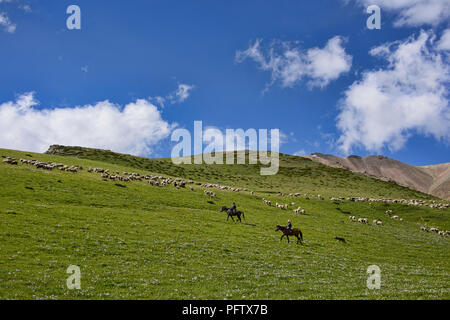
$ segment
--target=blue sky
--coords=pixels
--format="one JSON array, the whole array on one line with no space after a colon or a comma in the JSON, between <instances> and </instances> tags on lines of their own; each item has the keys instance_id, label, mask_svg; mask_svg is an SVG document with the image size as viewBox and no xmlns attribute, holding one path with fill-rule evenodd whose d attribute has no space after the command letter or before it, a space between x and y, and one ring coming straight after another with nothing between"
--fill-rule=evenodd
<instances>
[{"instance_id":1,"label":"blue sky","mask_svg":"<svg viewBox=\"0 0 450 320\"><path fill-rule=\"evenodd\" d=\"M349 154L367 155L380 153L414 165L450 162L450 112L448 102L448 46L445 35L449 25L449 1L443 0L435 14L436 1L429 0L430 15L418 16L425 11L407 2L404 6L394 6L383 0L370 1L381 5L382 30L369 30L366 26L366 0L266 1L126 1L80 0L75 1L1 0L0 5L0 112L1 120L0 147L39 151L48 143L75 144L135 153L153 157L169 157L171 148L170 133L176 127L192 129L194 120L202 120L204 126L227 128L279 128L284 136L280 152L292 154L319 152L342 155ZM322 52L332 38L338 39L336 56L350 58L349 64L337 68L333 74L320 75L320 70L330 70L334 66L316 64L309 57L314 52ZM74 3L81 8L81 30L68 30L66 8ZM383 105L353 102L352 97L360 92L369 100L379 100L380 92L371 96L372 88L388 88L383 94ZM418 59L407 68L423 63L417 70L404 71L401 67L408 57ZM264 58L265 66L246 50L259 41L257 52ZM286 84L285 72L296 66L308 71L293 72L294 80ZM297 54L301 61L297 66L284 59L287 51ZM421 38L423 53L419 58L413 51ZM409 79L417 71L433 79ZM77 107L78 113L50 111ZM363 73L373 76L375 83L363 80ZM386 121L386 115L392 111L393 122ZM369 54L372 48L379 48L380 54ZM270 57L281 59L279 64L271 63ZM322 85L311 85L318 78ZM406 102L407 96L418 98ZM404 107L390 109L398 103ZM417 117L402 116L417 113ZM235 58L240 51L242 60ZM153 138L145 137L153 131Z\"/></svg>"}]
</instances>

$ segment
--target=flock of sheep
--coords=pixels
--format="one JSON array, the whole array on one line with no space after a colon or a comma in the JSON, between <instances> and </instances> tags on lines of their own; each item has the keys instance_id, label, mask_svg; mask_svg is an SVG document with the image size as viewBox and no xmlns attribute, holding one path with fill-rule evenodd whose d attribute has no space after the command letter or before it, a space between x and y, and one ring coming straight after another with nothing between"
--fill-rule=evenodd
<instances>
[{"instance_id":1,"label":"flock of sheep","mask_svg":"<svg viewBox=\"0 0 450 320\"><path fill-rule=\"evenodd\" d=\"M109 169L97 168L89 168L88 172L101 173L103 179L117 180L126 182L131 181L147 181L150 185L154 186L158 186L162 187L172 185L178 189L181 188L185 188L189 184L189 189L194 192L194 188L191 186L195 182L191 180L186 181L185 179L177 178L173 178L161 176L143 175L136 173L123 172L121 176L119 171L116 171L112 174ZM236 188L217 184L205 183L206 184L196 183L204 188L215 188L219 190L226 191L238 192L243 191L248 191L248 188ZM208 190L204 190L204 194L212 198L216 198L216 193Z\"/></svg>"},{"instance_id":2,"label":"flock of sheep","mask_svg":"<svg viewBox=\"0 0 450 320\"><path fill-rule=\"evenodd\" d=\"M43 162L35 160L20 159L20 163L34 166L39 169L51 170L56 169L69 172L76 173L80 170L83 170L83 167L69 166L59 163L51 163ZM8 164L17 165L18 163L16 159L10 157L6 157L3 161L3 162Z\"/></svg>"},{"instance_id":3,"label":"flock of sheep","mask_svg":"<svg viewBox=\"0 0 450 320\"><path fill-rule=\"evenodd\" d=\"M275 206L278 208L282 210L286 210L289 209L289 205L287 204L280 204L277 202L276 201ZM304 214L306 213L305 209L300 208L302 207L298 207L292 211L296 214ZM264 198L262 198L263 203L268 206L272 206L272 202L271 201ZM296 203L292 202L291 202L291 206L294 207Z\"/></svg>"},{"instance_id":4,"label":"flock of sheep","mask_svg":"<svg viewBox=\"0 0 450 320\"><path fill-rule=\"evenodd\" d=\"M201 187L208 188L214 188L223 191L228 191L237 192L244 191L248 191L248 189L246 188L237 188L221 185L217 184L205 183L206 184L201 184Z\"/></svg>"},{"instance_id":5,"label":"flock of sheep","mask_svg":"<svg viewBox=\"0 0 450 320\"><path fill-rule=\"evenodd\" d=\"M349 220L356 222L354 221L357 221L364 224L369 224L369 220L366 218L358 218L358 220L355 216L351 216L350 215ZM380 220L376 220L376 219L371 222L375 225L383 225L383 222ZM403 219L398 217L399 216L393 216L390 218L397 220L403 221ZM391 216L393 212L392 210L387 210L386 213L387 215Z\"/></svg>"},{"instance_id":6,"label":"flock of sheep","mask_svg":"<svg viewBox=\"0 0 450 320\"><path fill-rule=\"evenodd\" d=\"M277 195L283 197L287 196L288 197L300 197L301 195L301 193L291 193L287 194L280 192L278 192ZM315 195L309 195L305 193L304 196L306 200L310 200L311 198L315 198ZM319 194L318 193L317 198L320 200L325 200L325 198Z\"/></svg>"},{"instance_id":7,"label":"flock of sheep","mask_svg":"<svg viewBox=\"0 0 450 320\"><path fill-rule=\"evenodd\" d=\"M375 198L357 197L339 198L333 197L329 200L336 202L345 201L345 200L355 202L376 202L389 203L404 204L410 206L427 206L431 208L444 209L450 208L450 203L438 203L433 200L418 200L414 199L410 200L404 199L390 199L386 198L380 199Z\"/></svg>"},{"instance_id":8,"label":"flock of sheep","mask_svg":"<svg viewBox=\"0 0 450 320\"><path fill-rule=\"evenodd\" d=\"M358 197L340 198L333 197L329 199L335 202L340 201L367 202L399 203L408 205L423 206L428 206L432 208L445 209L450 207L450 204L446 204L438 203L432 200L428 203L422 200L410 200L400 199L402 200L388 199L362 198ZM437 228L433 227L429 229L425 227L421 227L421 231L428 232L434 232L445 237L450 235L450 231L441 231ZM355 216L349 216L349 220L355 222L357 221L364 224L369 224L369 219L365 218L358 218ZM403 219L396 215L392 215L394 211L390 210L386 210L386 214L395 220L403 221ZM278 208L283 210L287 210L289 206L288 204L279 204L278 202L274 205ZM304 214L306 211L300 207L292 210L296 214ZM382 226L383 222L380 220L374 219L371 224L375 225ZM263 203L268 206L272 205L272 201L262 198ZM295 193L286 195L291 197L293 196L296 197L300 196L300 193ZM313 195L304 194L305 199L309 200ZM323 200L324 198L319 194L316 198ZM295 202L291 202L291 206L295 206ZM287 196L279 192L278 195Z\"/></svg>"},{"instance_id":9,"label":"flock of sheep","mask_svg":"<svg viewBox=\"0 0 450 320\"><path fill-rule=\"evenodd\" d=\"M3 158L3 163L5 163L13 165L17 165L18 163L16 159L15 158L7 157L4 160Z\"/></svg>"},{"instance_id":10,"label":"flock of sheep","mask_svg":"<svg viewBox=\"0 0 450 320\"><path fill-rule=\"evenodd\" d=\"M442 236L448 236L450 235L450 231L442 231L435 227L428 228L423 226L419 229L424 232L434 232ZM350 215L349 220L353 221L357 221L364 224L369 224L369 220L366 218L361 218L357 219L355 216L351 216ZM402 221L404 220L396 215L392 216L393 212L392 210L387 210L386 213L387 215L391 216L392 219ZM383 225L383 222L380 220L376 220L377 219L373 220L373 225Z\"/></svg>"},{"instance_id":11,"label":"flock of sheep","mask_svg":"<svg viewBox=\"0 0 450 320\"><path fill-rule=\"evenodd\" d=\"M172 185L178 189L185 188L188 183L190 191L195 191L191 185L195 183L189 179L189 181L179 178L173 178L160 176L142 175L132 172L122 172L116 171L111 173L109 169L95 168L90 167L87 172L100 173L103 179L116 180L128 182L131 181L146 181L153 186L165 186ZM390 199L385 198L381 199L361 197L350 197L346 198L338 197L331 197L330 200L334 202L341 202L346 200L353 202L375 202L404 204L410 206L427 206L431 208L444 209L450 208L450 203L438 203L433 200L426 201L422 200ZM59 163L49 163L36 160L19 159L20 163L34 166L39 169L52 170L57 169L64 171L76 173L84 168L80 166L70 166ZM236 188L217 184L205 183L196 183L204 188L214 188L223 191L230 191L235 192L248 191L248 188ZM433 232L443 236L450 236L450 231L442 231L435 227L428 228L423 226L419 229L424 232ZM369 224L368 218L358 218L350 215L349 220L365 224ZM18 161L14 158L10 157L4 157L3 163L14 165L18 165ZM306 211L300 207L295 208L295 203L291 202L294 214L304 214ZM298 197L302 195L299 193L293 193L285 194L279 191L277 196ZM404 221L398 216L393 214L392 210L387 210L385 213L395 220ZM278 202L274 205L281 210L289 210L289 204L279 204ZM204 190L204 194L212 198L216 198L216 193L208 190ZM383 221L374 219L372 223L375 225L383 226ZM268 206L272 205L272 201L262 198L263 203ZM317 196L304 194L305 199L308 200ZM325 200L319 193L316 199ZM251 195L255 194L252 190Z\"/></svg>"},{"instance_id":12,"label":"flock of sheep","mask_svg":"<svg viewBox=\"0 0 450 320\"><path fill-rule=\"evenodd\" d=\"M438 234L442 236L450 236L450 231L442 231L435 227L431 227L428 229L427 227L423 226L421 227L421 231L426 232L433 232Z\"/></svg>"},{"instance_id":13,"label":"flock of sheep","mask_svg":"<svg viewBox=\"0 0 450 320\"><path fill-rule=\"evenodd\" d=\"M216 193L208 190L204 190L204 194L210 196L211 198L215 198L216 197Z\"/></svg>"},{"instance_id":14,"label":"flock of sheep","mask_svg":"<svg viewBox=\"0 0 450 320\"><path fill-rule=\"evenodd\" d=\"M364 224L369 224L369 220L366 218L358 218L358 220L355 216L351 216L350 215L349 220L356 222L357 221ZM372 223L374 224L372 225L383 225L383 222L380 220L375 219Z\"/></svg>"},{"instance_id":15,"label":"flock of sheep","mask_svg":"<svg viewBox=\"0 0 450 320\"><path fill-rule=\"evenodd\" d=\"M108 169L98 168L89 168L87 172L101 173L101 177L104 179L117 180L126 182L135 181L147 181L149 185L156 186L165 186L172 185L178 189L181 188L185 188L188 183L192 184L194 181L187 181L183 179L179 178L174 179L169 177L158 176L146 175L142 175L138 173L130 172L122 172L122 176L119 171L112 172Z\"/></svg>"}]
</instances>

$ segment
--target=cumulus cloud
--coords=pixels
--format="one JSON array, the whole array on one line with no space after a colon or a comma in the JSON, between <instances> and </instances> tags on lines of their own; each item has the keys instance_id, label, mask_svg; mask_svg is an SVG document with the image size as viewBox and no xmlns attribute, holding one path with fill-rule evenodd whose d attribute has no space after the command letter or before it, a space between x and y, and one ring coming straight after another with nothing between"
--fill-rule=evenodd
<instances>
[{"instance_id":1,"label":"cumulus cloud","mask_svg":"<svg viewBox=\"0 0 450 320\"><path fill-rule=\"evenodd\" d=\"M371 151L380 151L386 146L392 151L400 150L413 133L423 134L447 141L450 139L450 110L448 101L450 74L450 67L446 56L436 49L435 36L432 32L426 32L422 31L417 37L413 36L403 41L398 41L382 45L371 50L371 55L385 59L388 63L386 68L364 72L361 80L353 83L345 93L341 105L341 109L337 119L337 127L342 133L338 141L338 145L342 151L348 154L354 146L359 146Z\"/></svg>"},{"instance_id":2,"label":"cumulus cloud","mask_svg":"<svg viewBox=\"0 0 450 320\"><path fill-rule=\"evenodd\" d=\"M10 33L14 33L16 29L16 24L12 23L8 16L5 12L0 12L0 26L2 26L6 32Z\"/></svg>"},{"instance_id":3,"label":"cumulus cloud","mask_svg":"<svg viewBox=\"0 0 450 320\"><path fill-rule=\"evenodd\" d=\"M313 48L306 50L293 43L276 41L271 44L266 53L261 47L262 40L257 40L244 51L237 51L236 56L236 62L240 63L249 58L257 62L262 70L271 72L271 85L279 80L282 87L292 87L306 78L310 87L324 87L334 80L350 70L352 63L352 56L346 53L343 46L344 40L341 36L335 36L329 40L324 48Z\"/></svg>"},{"instance_id":4,"label":"cumulus cloud","mask_svg":"<svg viewBox=\"0 0 450 320\"><path fill-rule=\"evenodd\" d=\"M449 19L450 15L450 0L355 0L360 4L365 6L374 5L378 5L382 9L397 15L394 24L396 26L411 26L430 25L434 26Z\"/></svg>"},{"instance_id":5,"label":"cumulus cloud","mask_svg":"<svg viewBox=\"0 0 450 320\"><path fill-rule=\"evenodd\" d=\"M152 153L152 148L162 140L169 136L175 126L162 119L160 111L155 106L145 99L139 99L122 107L106 100L92 105L79 106L72 108L61 108L49 109L35 108L38 104L32 91L19 96L15 101L11 101L0 104L0 147L39 152L45 151L51 144L74 145L88 147L108 149L118 152L140 155L147 155Z\"/></svg>"}]
</instances>

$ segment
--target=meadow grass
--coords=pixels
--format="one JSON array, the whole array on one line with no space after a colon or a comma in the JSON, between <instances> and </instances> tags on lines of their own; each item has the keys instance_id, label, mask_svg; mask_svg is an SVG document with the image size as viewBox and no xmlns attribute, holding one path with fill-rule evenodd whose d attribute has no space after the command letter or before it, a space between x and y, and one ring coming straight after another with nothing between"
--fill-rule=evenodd
<instances>
[{"instance_id":1,"label":"meadow grass","mask_svg":"<svg viewBox=\"0 0 450 320\"><path fill-rule=\"evenodd\" d=\"M175 166L166 160L138 159L136 163L133 157L105 157L100 153L90 161L85 153L57 156L0 149L0 155L59 162L70 165L81 165L86 169L77 174L43 170L27 165L14 166L0 163L0 299L450 299L450 239L438 235L419 231L421 225L435 226L449 231L448 211L421 207L409 207L401 204L334 202L327 200L279 197L276 192L320 193L325 196L361 196L436 199L430 196L399 186L339 169L329 168L304 159L283 155L280 174L272 177L261 177L257 166L234 165L210 166ZM211 199L203 194L203 188L194 183L194 191L169 187L153 187L143 182L115 182L102 180L99 174L86 172L88 167L108 168L112 170L178 176L200 182L217 182L225 185L247 187L256 194L214 190L218 198ZM280 240L281 234L274 231L277 224L285 225L288 219L303 231L304 245ZM226 214L218 212L222 205L230 206L233 201L245 212L246 220L242 223L227 221ZM374 263L381 268L381 290L370 290L366 288L367 267ZM81 290L70 290L66 288L67 268L70 264L81 267ZM286 211L263 205L263 196L275 203L294 203L307 211L305 215L294 215L291 209ZM348 215L383 220L384 226L365 225L348 221ZM405 221L391 220L385 213L388 208ZM335 241L335 236L346 238L346 243Z\"/></svg>"}]
</instances>

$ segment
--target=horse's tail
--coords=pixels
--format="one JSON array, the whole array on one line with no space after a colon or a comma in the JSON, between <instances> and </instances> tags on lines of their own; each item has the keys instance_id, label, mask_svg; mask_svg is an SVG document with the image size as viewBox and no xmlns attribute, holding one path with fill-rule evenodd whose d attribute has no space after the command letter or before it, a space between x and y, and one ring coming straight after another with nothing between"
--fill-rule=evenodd
<instances>
[{"instance_id":1,"label":"horse's tail","mask_svg":"<svg viewBox=\"0 0 450 320\"><path fill-rule=\"evenodd\" d=\"M303 236L301 231L299 228L299 233L301 241L303 241Z\"/></svg>"},{"instance_id":2,"label":"horse's tail","mask_svg":"<svg viewBox=\"0 0 450 320\"><path fill-rule=\"evenodd\" d=\"M243 211L242 214L242 215L245 221L246 221L245 216Z\"/></svg>"}]
</instances>

